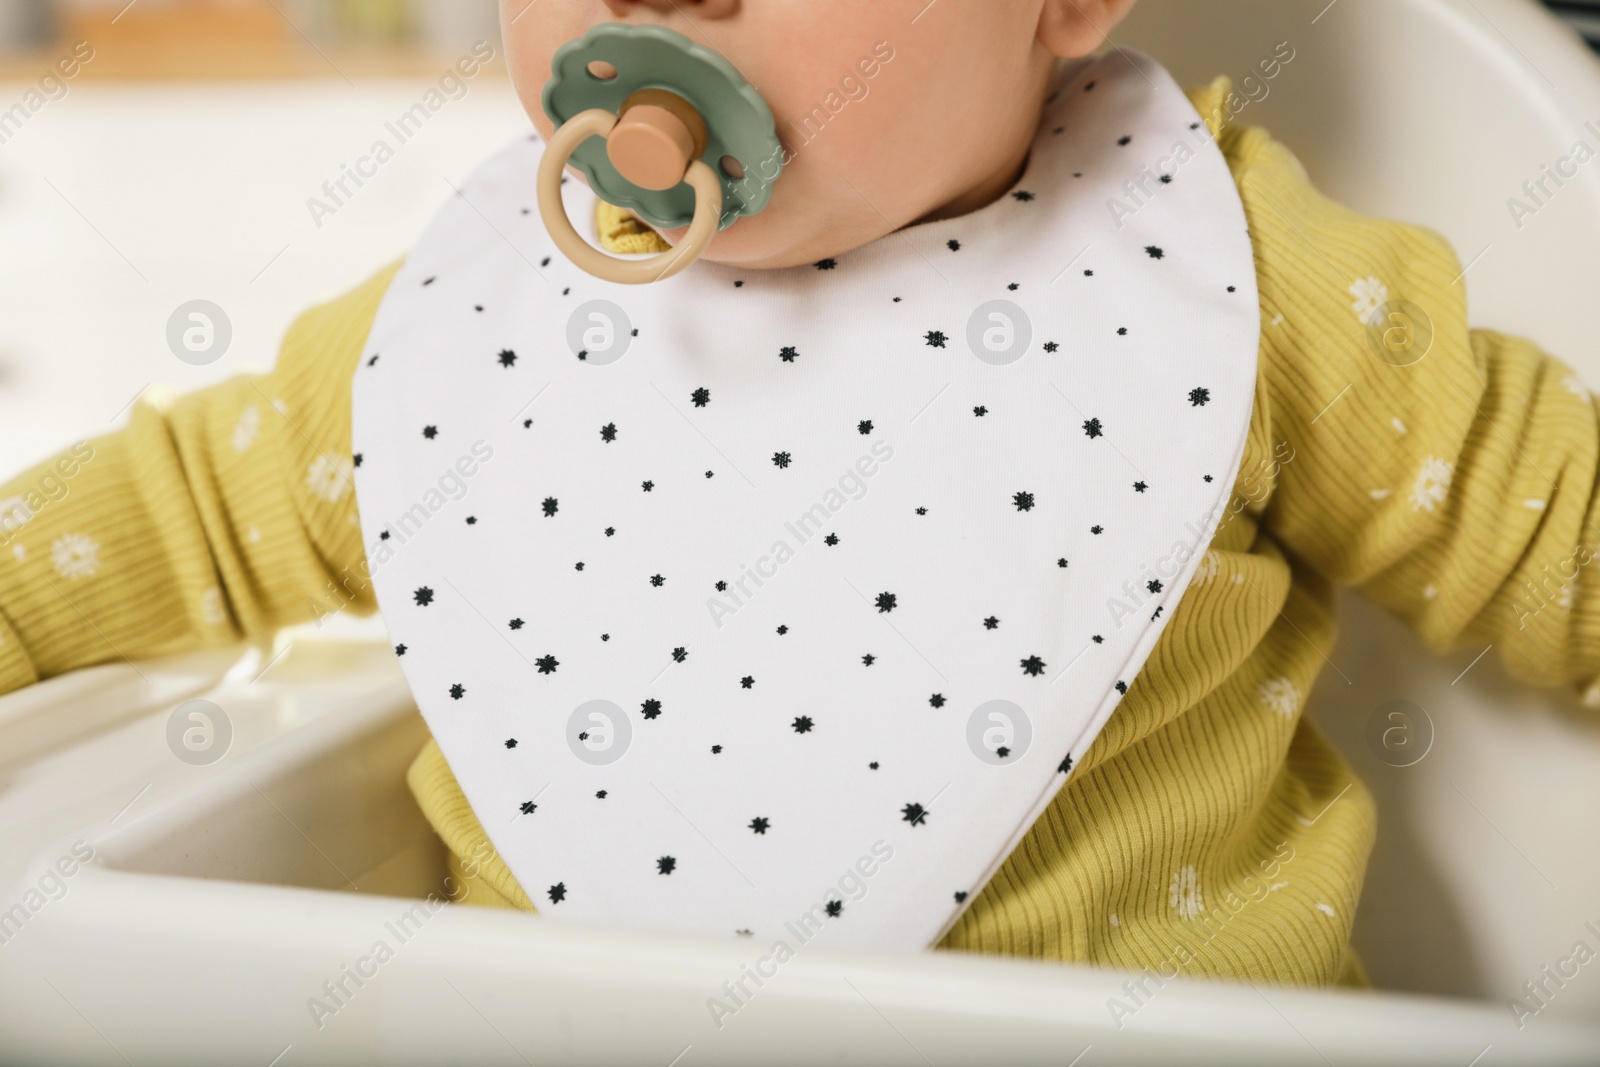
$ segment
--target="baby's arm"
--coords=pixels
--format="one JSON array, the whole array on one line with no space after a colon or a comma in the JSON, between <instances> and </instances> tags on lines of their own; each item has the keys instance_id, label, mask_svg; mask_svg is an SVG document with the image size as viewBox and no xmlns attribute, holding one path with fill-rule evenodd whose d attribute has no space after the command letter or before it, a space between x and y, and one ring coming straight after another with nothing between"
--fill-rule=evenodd
<instances>
[{"instance_id":1,"label":"baby's arm","mask_svg":"<svg viewBox=\"0 0 1600 1067\"><path fill-rule=\"evenodd\" d=\"M375 605L371 588L358 579L363 552L350 473L350 381L382 296L396 268L390 267L354 291L303 315L288 332L276 368L267 375L238 377L165 406L138 405L127 429L85 442L0 485L0 694L82 666L261 636L344 609L368 613Z\"/></svg>"},{"instance_id":2,"label":"baby's arm","mask_svg":"<svg viewBox=\"0 0 1600 1067\"><path fill-rule=\"evenodd\" d=\"M1264 344L1258 403L1266 404L1265 440L1252 446L1256 454L1279 448L1273 489L1262 516L1277 542L1336 582L1359 587L1406 621L1435 649L1492 643L1513 673L1535 683L1592 685L1600 671L1600 566L1589 565L1600 550L1600 497L1595 493L1600 434L1596 405L1572 371L1529 342L1468 327L1463 268L1445 240L1428 230L1358 216L1318 195L1287 151L1256 131L1244 131L1235 153L1261 268ZM1420 361L1401 367L1417 353L1382 355L1361 320L1368 307L1400 301L1416 324L1431 323L1432 347Z\"/></svg>"}]
</instances>

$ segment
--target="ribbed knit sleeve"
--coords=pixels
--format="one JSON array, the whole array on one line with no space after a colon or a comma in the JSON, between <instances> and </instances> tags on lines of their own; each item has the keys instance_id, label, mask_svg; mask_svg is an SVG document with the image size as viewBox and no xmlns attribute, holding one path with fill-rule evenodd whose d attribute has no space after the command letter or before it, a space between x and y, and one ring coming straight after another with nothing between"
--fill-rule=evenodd
<instances>
[{"instance_id":1,"label":"ribbed knit sleeve","mask_svg":"<svg viewBox=\"0 0 1600 1067\"><path fill-rule=\"evenodd\" d=\"M1263 380L1269 436L1292 444L1292 461L1281 463L1263 519L1274 540L1333 581L1357 587L1406 621L1436 650L1491 643L1513 673L1536 684L1592 683L1600 669L1600 580L1592 567L1600 516L1595 484L1600 437L1595 401L1570 369L1526 341L1467 327L1467 276L1447 241L1429 230L1358 215L1324 198L1304 179L1290 154L1258 130L1240 132L1229 154L1234 158L1262 272Z\"/></svg>"},{"instance_id":2,"label":"ribbed knit sleeve","mask_svg":"<svg viewBox=\"0 0 1600 1067\"><path fill-rule=\"evenodd\" d=\"M0 693L83 666L266 635L278 628L342 611L369 612L376 606L371 589L356 578L363 555L351 476L349 382L394 267L347 295L300 317L285 338L276 369L263 376L241 376L163 406L141 403L124 430L75 445L0 486Z\"/></svg>"}]
</instances>

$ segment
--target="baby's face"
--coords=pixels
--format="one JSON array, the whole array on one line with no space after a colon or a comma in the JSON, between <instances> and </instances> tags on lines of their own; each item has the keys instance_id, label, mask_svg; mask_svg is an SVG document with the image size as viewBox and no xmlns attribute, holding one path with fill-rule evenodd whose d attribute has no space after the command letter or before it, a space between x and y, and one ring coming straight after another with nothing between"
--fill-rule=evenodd
<instances>
[{"instance_id":1,"label":"baby's face","mask_svg":"<svg viewBox=\"0 0 1600 1067\"><path fill-rule=\"evenodd\" d=\"M1090 52L1133 0L743 0L501 0L510 68L521 100L544 137L552 132L539 100L555 50L603 21L664 25L726 57L770 104L789 160L767 210L718 234L705 258L730 265L778 267L809 263L848 251L929 215L961 213L1003 193L1025 162L1055 58Z\"/></svg>"}]
</instances>

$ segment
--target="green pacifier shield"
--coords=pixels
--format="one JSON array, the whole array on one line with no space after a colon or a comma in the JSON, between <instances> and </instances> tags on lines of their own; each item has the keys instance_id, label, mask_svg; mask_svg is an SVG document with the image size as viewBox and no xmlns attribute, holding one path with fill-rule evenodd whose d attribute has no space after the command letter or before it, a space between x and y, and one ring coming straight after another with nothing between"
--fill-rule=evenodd
<instances>
[{"instance_id":1,"label":"green pacifier shield","mask_svg":"<svg viewBox=\"0 0 1600 1067\"><path fill-rule=\"evenodd\" d=\"M708 148L700 158L722 179L725 200L719 227L725 229L738 219L765 209L784 162L773 115L765 101L724 58L671 30L655 26L630 26L613 23L597 26L580 39L566 43L556 52L542 98L543 110L557 127L581 112L598 107L617 114L625 98L642 89L659 89L678 94L701 114L709 130ZM590 137L570 157L598 196L616 206L632 209L652 225L663 228L687 227L694 215L695 195L687 183L662 191L647 190L625 179L610 161L604 138ZM592 63L609 64L616 76L603 79L589 70ZM726 161L737 161L743 177L735 177Z\"/></svg>"}]
</instances>

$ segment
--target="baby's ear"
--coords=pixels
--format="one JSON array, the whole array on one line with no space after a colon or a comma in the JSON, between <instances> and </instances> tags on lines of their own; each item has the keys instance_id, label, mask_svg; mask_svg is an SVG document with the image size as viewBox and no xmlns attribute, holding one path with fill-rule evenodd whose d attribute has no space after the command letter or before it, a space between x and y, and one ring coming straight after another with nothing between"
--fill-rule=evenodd
<instances>
[{"instance_id":1,"label":"baby's ear","mask_svg":"<svg viewBox=\"0 0 1600 1067\"><path fill-rule=\"evenodd\" d=\"M1110 33L1132 7L1135 0L1043 0L1037 39L1056 57L1066 59L1076 58L1090 54L1102 45Z\"/></svg>"}]
</instances>

